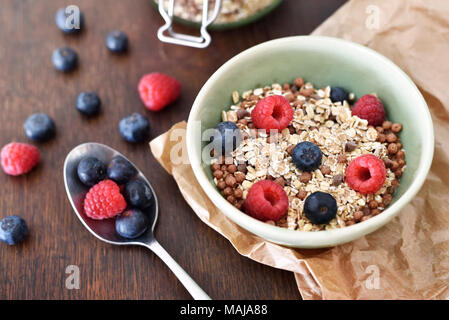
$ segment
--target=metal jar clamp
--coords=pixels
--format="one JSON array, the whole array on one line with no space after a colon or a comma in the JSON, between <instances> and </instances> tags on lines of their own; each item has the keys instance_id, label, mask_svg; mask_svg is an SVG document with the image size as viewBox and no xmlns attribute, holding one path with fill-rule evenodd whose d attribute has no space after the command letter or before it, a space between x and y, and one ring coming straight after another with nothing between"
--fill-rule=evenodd
<instances>
[{"instance_id":1,"label":"metal jar clamp","mask_svg":"<svg viewBox=\"0 0 449 320\"><path fill-rule=\"evenodd\" d=\"M200 31L201 36L195 36L184 34L174 32L172 24L173 23L175 0L169 0L168 11L164 8L164 0L158 0L158 8L161 15L165 21L165 25L159 28L158 33L158 38L163 42L180 45L198 48L205 48L211 43L211 37L206 28L215 21L220 12L222 0L215 0L215 6L210 19L209 16L209 0L203 0L202 17L202 21Z\"/></svg>"}]
</instances>

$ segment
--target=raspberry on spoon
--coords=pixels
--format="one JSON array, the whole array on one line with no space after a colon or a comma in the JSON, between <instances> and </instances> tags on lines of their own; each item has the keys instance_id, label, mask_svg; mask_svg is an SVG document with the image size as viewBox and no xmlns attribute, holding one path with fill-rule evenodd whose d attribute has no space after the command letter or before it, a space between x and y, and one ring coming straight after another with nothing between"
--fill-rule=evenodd
<instances>
[{"instance_id":1,"label":"raspberry on spoon","mask_svg":"<svg viewBox=\"0 0 449 320\"><path fill-rule=\"evenodd\" d=\"M119 186L113 180L104 180L91 188L87 194L84 201L84 206L85 214L89 217L96 220L100 220L114 217L123 212L126 208L127 204L123 196L120 192Z\"/></svg>"}]
</instances>

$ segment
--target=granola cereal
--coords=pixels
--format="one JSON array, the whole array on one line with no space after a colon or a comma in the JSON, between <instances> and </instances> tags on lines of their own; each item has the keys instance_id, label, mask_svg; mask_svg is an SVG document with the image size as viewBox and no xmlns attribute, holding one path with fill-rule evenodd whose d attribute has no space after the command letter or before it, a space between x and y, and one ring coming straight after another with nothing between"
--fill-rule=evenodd
<instances>
[{"instance_id":1,"label":"granola cereal","mask_svg":"<svg viewBox=\"0 0 449 320\"><path fill-rule=\"evenodd\" d=\"M241 20L253 15L272 4L275 0L222 0L222 5L220 13L214 23L227 23ZM203 0L175 0L174 15L184 19L196 22L201 22L202 16L202 10ZM215 0L209 0L209 14L211 15L215 6ZM168 9L169 0L165 0L165 5Z\"/></svg>"},{"instance_id":2,"label":"granola cereal","mask_svg":"<svg viewBox=\"0 0 449 320\"><path fill-rule=\"evenodd\" d=\"M307 83L301 78L296 78L292 84L275 84L239 93L234 91L231 96L232 106L222 114L222 120L234 122L238 127L243 137L241 142L231 155L232 161L224 162L224 157L211 158L211 167L216 185L226 199L240 210L245 211L245 200L251 187L260 180L272 180L284 189L289 199L289 207L284 217L277 221L268 223L293 230L308 231L316 231L340 228L362 222L382 212L391 202L395 191L399 185L399 180L406 167L405 153L398 134L402 129L402 124L386 121L380 126L375 127L368 125L368 121L352 115L349 101L331 102L331 87L315 88L312 83ZM375 194L363 194L352 189L345 180L346 169L351 161L364 154L372 154L385 162L386 176L382 187ZM257 130L252 122L251 113L258 101L272 95L282 95L288 100L294 111L293 119L288 127L276 134L271 134L265 130ZM327 192L335 198L337 205L336 217L326 224L313 224L304 214L304 205L308 196L317 191ZM303 172L292 162L292 148L305 140L317 144L322 152L321 167L311 172Z\"/></svg>"}]
</instances>

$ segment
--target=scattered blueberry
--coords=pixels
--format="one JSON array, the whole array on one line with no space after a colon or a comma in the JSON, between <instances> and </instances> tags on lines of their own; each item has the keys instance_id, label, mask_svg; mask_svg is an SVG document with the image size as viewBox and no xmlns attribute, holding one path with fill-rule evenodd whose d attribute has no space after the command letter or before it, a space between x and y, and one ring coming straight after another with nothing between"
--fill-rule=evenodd
<instances>
[{"instance_id":1,"label":"scattered blueberry","mask_svg":"<svg viewBox=\"0 0 449 320\"><path fill-rule=\"evenodd\" d=\"M125 238L132 239L136 238L142 235L147 229L149 225L150 221L149 217L139 209L128 209L119 216L116 220L115 225L117 233L121 236Z\"/></svg>"},{"instance_id":2,"label":"scattered blueberry","mask_svg":"<svg viewBox=\"0 0 449 320\"><path fill-rule=\"evenodd\" d=\"M152 192L150 188L145 181L141 180L132 180L125 185L124 194L126 200L129 205L142 209L148 208L153 202L153 196Z\"/></svg>"},{"instance_id":3,"label":"scattered blueberry","mask_svg":"<svg viewBox=\"0 0 449 320\"><path fill-rule=\"evenodd\" d=\"M120 31L112 31L107 35L105 43L108 49L113 52L118 53L122 53L126 51L127 51L128 45L128 38L126 34L124 32Z\"/></svg>"},{"instance_id":4,"label":"scattered blueberry","mask_svg":"<svg viewBox=\"0 0 449 320\"><path fill-rule=\"evenodd\" d=\"M86 157L81 160L78 165L77 170L78 176L82 183L88 186L93 186L102 180L105 179L106 175L107 168L105 164L101 161L94 157Z\"/></svg>"},{"instance_id":5,"label":"scattered blueberry","mask_svg":"<svg viewBox=\"0 0 449 320\"><path fill-rule=\"evenodd\" d=\"M25 133L27 137L34 141L40 142L47 141L55 135L55 126L54 122L47 114L41 113L36 113L27 118L24 124Z\"/></svg>"},{"instance_id":6,"label":"scattered blueberry","mask_svg":"<svg viewBox=\"0 0 449 320\"><path fill-rule=\"evenodd\" d=\"M14 245L22 242L28 233L28 228L26 222L20 216L12 215L14 216L9 216L5 218L0 221L0 241L10 245Z\"/></svg>"},{"instance_id":7,"label":"scattered blueberry","mask_svg":"<svg viewBox=\"0 0 449 320\"><path fill-rule=\"evenodd\" d=\"M212 145L215 153L219 153L222 155L229 154L237 148L240 143L242 139L240 131L235 123L227 121L219 123L215 128L215 132L214 135L211 139Z\"/></svg>"},{"instance_id":8,"label":"scattered blueberry","mask_svg":"<svg viewBox=\"0 0 449 320\"><path fill-rule=\"evenodd\" d=\"M295 146L292 152L292 159L295 165L302 171L311 172L317 169L321 165L322 159L322 152L318 146L311 142L305 141L300 143Z\"/></svg>"},{"instance_id":9,"label":"scattered blueberry","mask_svg":"<svg viewBox=\"0 0 449 320\"><path fill-rule=\"evenodd\" d=\"M52 60L53 64L57 70L64 72L68 72L74 69L77 65L78 60L77 53L72 49L68 47L63 47L65 48L60 48L55 50L52 55Z\"/></svg>"},{"instance_id":10,"label":"scattered blueberry","mask_svg":"<svg viewBox=\"0 0 449 320\"><path fill-rule=\"evenodd\" d=\"M83 92L78 95L77 99L76 104L77 109L82 113L88 116L92 116L97 115L100 111L101 101L97 94L93 92Z\"/></svg>"},{"instance_id":11,"label":"scattered blueberry","mask_svg":"<svg viewBox=\"0 0 449 320\"><path fill-rule=\"evenodd\" d=\"M343 103L344 100L349 101L349 93L345 90L339 87L332 87L330 97L332 102L339 102Z\"/></svg>"},{"instance_id":12,"label":"scattered blueberry","mask_svg":"<svg viewBox=\"0 0 449 320\"><path fill-rule=\"evenodd\" d=\"M336 201L333 196L327 193L318 191L311 194L306 198L304 206L304 211L307 217L312 223L317 224L326 224L336 217L337 209L337 205Z\"/></svg>"},{"instance_id":13,"label":"scattered blueberry","mask_svg":"<svg viewBox=\"0 0 449 320\"><path fill-rule=\"evenodd\" d=\"M137 174L137 171L133 165L129 161L124 158L120 156L115 156L111 161L108 166L107 171L107 177L112 180L114 180L118 185L126 183Z\"/></svg>"},{"instance_id":14,"label":"scattered blueberry","mask_svg":"<svg viewBox=\"0 0 449 320\"><path fill-rule=\"evenodd\" d=\"M132 143L136 143L141 142L149 138L150 128L149 122L147 118L137 113L133 113L133 114L121 120L119 124L119 129L120 133L125 140Z\"/></svg>"},{"instance_id":15,"label":"scattered blueberry","mask_svg":"<svg viewBox=\"0 0 449 320\"><path fill-rule=\"evenodd\" d=\"M58 28L65 33L70 34L78 33L81 29L84 23L84 19L83 15L80 11L78 17L75 11L70 10L66 12L67 7L58 10L55 16L55 21Z\"/></svg>"}]
</instances>

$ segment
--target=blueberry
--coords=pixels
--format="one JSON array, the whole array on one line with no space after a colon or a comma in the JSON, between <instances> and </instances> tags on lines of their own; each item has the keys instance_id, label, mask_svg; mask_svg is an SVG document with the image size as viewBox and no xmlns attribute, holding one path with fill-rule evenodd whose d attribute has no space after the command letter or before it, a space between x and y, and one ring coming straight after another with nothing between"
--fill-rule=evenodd
<instances>
[{"instance_id":1,"label":"blueberry","mask_svg":"<svg viewBox=\"0 0 449 320\"><path fill-rule=\"evenodd\" d=\"M133 114L121 120L119 124L119 129L120 133L125 140L132 143L136 143L141 142L149 138L150 127L149 122L147 118L137 113L133 113Z\"/></svg>"},{"instance_id":2,"label":"blueberry","mask_svg":"<svg viewBox=\"0 0 449 320\"><path fill-rule=\"evenodd\" d=\"M52 61L55 68L60 71L64 72L68 72L73 70L77 65L78 60L77 53L72 49L68 47L63 47L65 48L60 48L55 50L52 55Z\"/></svg>"},{"instance_id":3,"label":"blueberry","mask_svg":"<svg viewBox=\"0 0 449 320\"><path fill-rule=\"evenodd\" d=\"M339 87L332 87L331 89L331 93L330 97L332 102L339 102L343 103L344 100L349 101L349 95L347 91Z\"/></svg>"},{"instance_id":4,"label":"blueberry","mask_svg":"<svg viewBox=\"0 0 449 320\"><path fill-rule=\"evenodd\" d=\"M126 34L124 32L120 31L112 31L107 35L105 43L108 49L113 52L117 53L121 53L127 51L128 45L128 38Z\"/></svg>"},{"instance_id":5,"label":"blueberry","mask_svg":"<svg viewBox=\"0 0 449 320\"><path fill-rule=\"evenodd\" d=\"M94 157L86 157L81 160L78 165L77 170L78 176L82 183L90 187L105 179L106 175L107 168L105 164L101 161Z\"/></svg>"},{"instance_id":6,"label":"blueberry","mask_svg":"<svg viewBox=\"0 0 449 320\"><path fill-rule=\"evenodd\" d=\"M26 222L20 216L12 215L14 216L9 216L5 218L0 221L0 240L10 245L18 244L24 240L28 233L28 228Z\"/></svg>"},{"instance_id":7,"label":"blueberry","mask_svg":"<svg viewBox=\"0 0 449 320\"><path fill-rule=\"evenodd\" d=\"M53 121L47 114L41 113L36 113L27 118L24 124L25 133L27 137L34 141L40 142L47 141L55 135L55 125Z\"/></svg>"},{"instance_id":8,"label":"blueberry","mask_svg":"<svg viewBox=\"0 0 449 320\"><path fill-rule=\"evenodd\" d=\"M153 196L152 192L150 188L145 181L141 180L132 180L126 184L124 191L124 195L126 200L129 205L142 209L148 208L153 202Z\"/></svg>"},{"instance_id":9,"label":"blueberry","mask_svg":"<svg viewBox=\"0 0 449 320\"><path fill-rule=\"evenodd\" d=\"M292 152L292 159L295 165L302 171L311 172L317 169L321 165L322 159L322 153L319 147L315 144L311 142L305 141L300 143L295 146Z\"/></svg>"},{"instance_id":10,"label":"blueberry","mask_svg":"<svg viewBox=\"0 0 449 320\"><path fill-rule=\"evenodd\" d=\"M66 13L66 7L58 10L55 16L55 21L58 28L65 33L70 34L78 33L81 29L84 23L84 17L80 11L78 16L73 10L69 10Z\"/></svg>"},{"instance_id":11,"label":"blueberry","mask_svg":"<svg viewBox=\"0 0 449 320\"><path fill-rule=\"evenodd\" d=\"M137 174L137 171L133 165L127 160L120 156L115 156L111 161L108 166L107 171L107 177L112 180L113 180L118 184L124 184L126 183Z\"/></svg>"},{"instance_id":12,"label":"blueberry","mask_svg":"<svg viewBox=\"0 0 449 320\"><path fill-rule=\"evenodd\" d=\"M128 209L119 216L116 220L115 225L117 233L121 236L125 238L132 239L136 238L140 236L147 230L150 223L149 217L139 209Z\"/></svg>"},{"instance_id":13,"label":"blueberry","mask_svg":"<svg viewBox=\"0 0 449 320\"><path fill-rule=\"evenodd\" d=\"M77 99L76 104L77 109L82 113L88 116L92 116L97 115L100 111L101 101L97 94L93 92L83 92L78 95Z\"/></svg>"},{"instance_id":14,"label":"blueberry","mask_svg":"<svg viewBox=\"0 0 449 320\"><path fill-rule=\"evenodd\" d=\"M336 217L337 209L337 205L336 201L333 196L327 193L322 192L318 191L311 194L306 198L304 205L304 211L306 216L312 223L317 224L326 224Z\"/></svg>"},{"instance_id":15,"label":"blueberry","mask_svg":"<svg viewBox=\"0 0 449 320\"><path fill-rule=\"evenodd\" d=\"M218 124L215 128L214 134L211 139L212 145L216 156L218 152L218 154L223 155L229 154L237 148L240 143L242 139L240 131L236 124L232 122L226 121L227 122L222 122Z\"/></svg>"}]
</instances>

